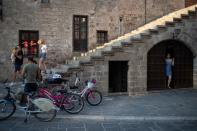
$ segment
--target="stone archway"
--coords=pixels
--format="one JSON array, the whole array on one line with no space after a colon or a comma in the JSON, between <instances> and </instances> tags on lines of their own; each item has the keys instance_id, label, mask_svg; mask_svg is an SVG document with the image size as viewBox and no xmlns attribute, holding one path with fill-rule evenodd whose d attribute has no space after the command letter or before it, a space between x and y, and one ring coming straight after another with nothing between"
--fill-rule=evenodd
<instances>
[{"instance_id":1,"label":"stone archway","mask_svg":"<svg viewBox=\"0 0 197 131\"><path fill-rule=\"evenodd\" d=\"M161 42L160 42L150 49L147 55L147 90L152 90L167 89L166 85L165 66L165 57L167 53L169 53L173 56L175 60L175 64L173 68L173 76L172 80L171 85L174 88L185 88L192 87L193 85L193 54L191 50L182 42L177 40L166 40Z\"/></svg>"}]
</instances>

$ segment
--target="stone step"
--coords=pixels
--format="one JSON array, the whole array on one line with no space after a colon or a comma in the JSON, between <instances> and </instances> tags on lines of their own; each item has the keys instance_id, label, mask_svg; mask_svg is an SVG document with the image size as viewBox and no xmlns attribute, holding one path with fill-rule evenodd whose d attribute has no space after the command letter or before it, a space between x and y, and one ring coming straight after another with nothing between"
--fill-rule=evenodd
<instances>
[{"instance_id":1,"label":"stone step","mask_svg":"<svg viewBox=\"0 0 197 131\"><path fill-rule=\"evenodd\" d=\"M163 25L157 25L158 31L161 32L167 31L167 26Z\"/></svg>"},{"instance_id":2,"label":"stone step","mask_svg":"<svg viewBox=\"0 0 197 131\"><path fill-rule=\"evenodd\" d=\"M173 18L173 21L177 23L182 23L182 19L180 18Z\"/></svg>"},{"instance_id":3,"label":"stone step","mask_svg":"<svg viewBox=\"0 0 197 131\"><path fill-rule=\"evenodd\" d=\"M189 19L189 15L187 14L181 14L181 18L184 19Z\"/></svg>"},{"instance_id":4,"label":"stone step","mask_svg":"<svg viewBox=\"0 0 197 131\"><path fill-rule=\"evenodd\" d=\"M83 66L93 66L94 64L93 65L92 61L80 61L80 65Z\"/></svg>"},{"instance_id":5,"label":"stone step","mask_svg":"<svg viewBox=\"0 0 197 131\"><path fill-rule=\"evenodd\" d=\"M91 61L104 61L104 56L91 56Z\"/></svg>"},{"instance_id":6,"label":"stone step","mask_svg":"<svg viewBox=\"0 0 197 131\"><path fill-rule=\"evenodd\" d=\"M70 67L68 70L68 72L78 71L76 72L81 71L82 71L81 67L79 66L77 67Z\"/></svg>"},{"instance_id":7,"label":"stone step","mask_svg":"<svg viewBox=\"0 0 197 131\"><path fill-rule=\"evenodd\" d=\"M132 47L133 45L133 43L131 42L122 42L121 45L122 43L122 47Z\"/></svg>"},{"instance_id":8,"label":"stone step","mask_svg":"<svg viewBox=\"0 0 197 131\"><path fill-rule=\"evenodd\" d=\"M196 16L197 13L196 10L189 10L188 13L190 16Z\"/></svg>"},{"instance_id":9,"label":"stone step","mask_svg":"<svg viewBox=\"0 0 197 131\"><path fill-rule=\"evenodd\" d=\"M165 24L167 27L175 27L175 22L170 21L166 21Z\"/></svg>"},{"instance_id":10,"label":"stone step","mask_svg":"<svg viewBox=\"0 0 197 131\"><path fill-rule=\"evenodd\" d=\"M122 47L120 46L112 46L112 50L115 52L123 52L124 51Z\"/></svg>"},{"instance_id":11,"label":"stone step","mask_svg":"<svg viewBox=\"0 0 197 131\"><path fill-rule=\"evenodd\" d=\"M132 38L131 41L133 43L144 43L142 39L143 38Z\"/></svg>"},{"instance_id":12,"label":"stone step","mask_svg":"<svg viewBox=\"0 0 197 131\"><path fill-rule=\"evenodd\" d=\"M112 51L103 51L101 52L103 56L113 56L114 54L114 52Z\"/></svg>"},{"instance_id":13,"label":"stone step","mask_svg":"<svg viewBox=\"0 0 197 131\"><path fill-rule=\"evenodd\" d=\"M141 37L143 40L148 39L150 39L152 37L150 33L141 33Z\"/></svg>"},{"instance_id":14,"label":"stone step","mask_svg":"<svg viewBox=\"0 0 197 131\"><path fill-rule=\"evenodd\" d=\"M149 32L152 34L158 34L160 32L156 29L149 29Z\"/></svg>"}]
</instances>

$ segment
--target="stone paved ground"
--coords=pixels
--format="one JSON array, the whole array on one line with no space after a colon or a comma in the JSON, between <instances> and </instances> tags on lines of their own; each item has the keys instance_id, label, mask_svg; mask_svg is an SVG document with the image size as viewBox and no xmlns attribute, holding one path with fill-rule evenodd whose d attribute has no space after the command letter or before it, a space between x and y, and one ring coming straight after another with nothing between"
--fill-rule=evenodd
<instances>
[{"instance_id":1,"label":"stone paved ground","mask_svg":"<svg viewBox=\"0 0 197 131\"><path fill-rule=\"evenodd\" d=\"M10 119L6 121L0 121L0 131L45 131L85 131L197 131L197 89L176 89L166 90L155 92L150 92L143 96L109 96L105 97L102 103L98 106L90 106L86 103L83 111L76 115L72 115L62 111L58 112L57 118L50 122L46 123L40 122L32 117L30 122L27 124L23 124L24 115L17 111L15 115Z\"/></svg>"},{"instance_id":2,"label":"stone paved ground","mask_svg":"<svg viewBox=\"0 0 197 131\"><path fill-rule=\"evenodd\" d=\"M197 129L197 121L154 121L150 120L146 121L112 121L114 120L109 121L105 120L106 121L90 120L81 121L83 120L62 119L57 119L51 122L40 122L34 119L31 119L28 124L23 123L23 119L21 118L12 118L6 121L0 122L0 131L196 131Z\"/></svg>"}]
</instances>

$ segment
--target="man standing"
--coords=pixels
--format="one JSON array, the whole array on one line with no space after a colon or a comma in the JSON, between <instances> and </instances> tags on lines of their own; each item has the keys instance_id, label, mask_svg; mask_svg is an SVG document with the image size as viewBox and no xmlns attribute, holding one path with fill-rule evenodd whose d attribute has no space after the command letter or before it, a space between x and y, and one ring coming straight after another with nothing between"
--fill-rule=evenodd
<instances>
[{"instance_id":1,"label":"man standing","mask_svg":"<svg viewBox=\"0 0 197 131\"><path fill-rule=\"evenodd\" d=\"M24 91L28 93L31 92L35 92L37 89L37 81L40 80L40 70L37 64L35 64L32 56L29 56L28 59L28 63L24 65L22 73L23 78L25 78L25 87Z\"/></svg>"}]
</instances>

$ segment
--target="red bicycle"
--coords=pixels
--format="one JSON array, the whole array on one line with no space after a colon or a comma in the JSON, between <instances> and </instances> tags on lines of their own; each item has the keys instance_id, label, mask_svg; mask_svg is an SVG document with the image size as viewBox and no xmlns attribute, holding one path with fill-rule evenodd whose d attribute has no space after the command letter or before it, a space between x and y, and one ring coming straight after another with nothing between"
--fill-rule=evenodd
<instances>
[{"instance_id":1,"label":"red bicycle","mask_svg":"<svg viewBox=\"0 0 197 131\"><path fill-rule=\"evenodd\" d=\"M79 113L83 109L84 105L84 101L83 100L80 96L80 95L74 93L68 92L65 89L57 90L58 91L54 94L52 94L47 88L41 87L38 90L38 97L41 97L48 98L54 102L52 103L61 109L63 109L67 112L73 114Z\"/></svg>"}]
</instances>

